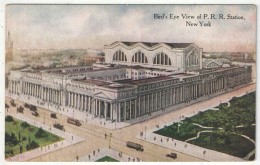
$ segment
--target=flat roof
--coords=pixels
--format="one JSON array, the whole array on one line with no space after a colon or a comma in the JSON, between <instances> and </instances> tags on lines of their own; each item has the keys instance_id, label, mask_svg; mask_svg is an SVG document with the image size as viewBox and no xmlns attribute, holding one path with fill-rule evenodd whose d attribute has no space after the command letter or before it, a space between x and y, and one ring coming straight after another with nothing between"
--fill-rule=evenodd
<instances>
[{"instance_id":1,"label":"flat roof","mask_svg":"<svg viewBox=\"0 0 260 165\"><path fill-rule=\"evenodd\" d=\"M155 82L165 80L174 79L173 77L167 76L160 76L156 77L152 77L143 79L134 80L130 79L118 80L114 82L126 84L136 85L140 85L152 82Z\"/></svg>"},{"instance_id":2,"label":"flat roof","mask_svg":"<svg viewBox=\"0 0 260 165\"><path fill-rule=\"evenodd\" d=\"M132 86L127 84L123 84L112 82L105 81L103 80L89 79L86 79L82 80L75 80L73 81L79 82L86 83L88 84L100 86L112 89L117 89L130 88L134 86Z\"/></svg>"}]
</instances>

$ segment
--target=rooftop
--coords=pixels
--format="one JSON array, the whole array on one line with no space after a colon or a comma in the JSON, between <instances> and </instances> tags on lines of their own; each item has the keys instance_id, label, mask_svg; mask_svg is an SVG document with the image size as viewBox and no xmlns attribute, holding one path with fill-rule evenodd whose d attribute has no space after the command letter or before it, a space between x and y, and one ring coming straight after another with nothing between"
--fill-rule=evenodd
<instances>
[{"instance_id":1,"label":"rooftop","mask_svg":"<svg viewBox=\"0 0 260 165\"><path fill-rule=\"evenodd\" d=\"M73 81L79 82L86 83L88 84L100 86L112 89L117 89L130 88L134 86L132 86L127 84L123 84L112 82L105 81L103 80L89 79L86 79L82 80L75 80Z\"/></svg>"},{"instance_id":2,"label":"rooftop","mask_svg":"<svg viewBox=\"0 0 260 165\"><path fill-rule=\"evenodd\" d=\"M134 80L130 79L118 80L114 82L125 84L136 85L140 85L148 83L160 81L165 80L174 79L173 77L167 76L160 76L156 77L152 77L143 79Z\"/></svg>"},{"instance_id":3,"label":"rooftop","mask_svg":"<svg viewBox=\"0 0 260 165\"><path fill-rule=\"evenodd\" d=\"M165 44L172 48L185 48L194 43L172 43L156 42L129 42L121 41L117 41L111 44L110 45L110 46L117 43L121 43L127 46L132 46L139 43L151 48L151 47L162 44Z\"/></svg>"}]
</instances>

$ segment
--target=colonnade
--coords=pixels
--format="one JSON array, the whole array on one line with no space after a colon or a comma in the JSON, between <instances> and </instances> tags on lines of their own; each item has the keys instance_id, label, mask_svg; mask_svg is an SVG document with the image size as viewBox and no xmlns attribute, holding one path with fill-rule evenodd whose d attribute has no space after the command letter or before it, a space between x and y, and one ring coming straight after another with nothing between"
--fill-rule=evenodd
<instances>
[{"instance_id":1,"label":"colonnade","mask_svg":"<svg viewBox=\"0 0 260 165\"><path fill-rule=\"evenodd\" d=\"M94 99L93 104L94 102L94 110L93 114L97 117L104 118L107 120L110 119L108 120L112 120L114 119L113 116L114 115L113 112L113 104L110 102L103 100L99 99L95 98L97 99Z\"/></svg>"},{"instance_id":2,"label":"colonnade","mask_svg":"<svg viewBox=\"0 0 260 165\"><path fill-rule=\"evenodd\" d=\"M63 92L60 90L53 88L49 87L45 87L41 85L32 83L30 82L24 82L22 85L22 93L25 95L31 96L53 104L62 105L62 99L63 101L62 95L63 97Z\"/></svg>"},{"instance_id":3,"label":"colonnade","mask_svg":"<svg viewBox=\"0 0 260 165\"><path fill-rule=\"evenodd\" d=\"M9 81L10 88L9 88L11 93L18 94L19 94L19 81L15 81L11 80L12 81Z\"/></svg>"},{"instance_id":4,"label":"colonnade","mask_svg":"<svg viewBox=\"0 0 260 165\"><path fill-rule=\"evenodd\" d=\"M68 91L68 101L67 106L69 106L69 107L77 109L81 111L87 111L91 112L92 104L92 97L87 95L74 92L70 91Z\"/></svg>"}]
</instances>

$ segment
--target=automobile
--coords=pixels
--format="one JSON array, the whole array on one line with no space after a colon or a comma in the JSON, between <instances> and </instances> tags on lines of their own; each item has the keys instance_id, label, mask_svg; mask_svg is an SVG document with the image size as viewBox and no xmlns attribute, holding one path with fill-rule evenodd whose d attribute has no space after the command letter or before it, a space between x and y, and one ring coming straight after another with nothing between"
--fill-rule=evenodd
<instances>
[{"instance_id":1,"label":"automobile","mask_svg":"<svg viewBox=\"0 0 260 165\"><path fill-rule=\"evenodd\" d=\"M176 159L177 158L177 154L175 153L168 153L170 154L166 154L166 157L173 158L171 159Z\"/></svg>"},{"instance_id":2,"label":"automobile","mask_svg":"<svg viewBox=\"0 0 260 165\"><path fill-rule=\"evenodd\" d=\"M6 102L5 104L5 108L8 109L9 107L9 106Z\"/></svg>"},{"instance_id":3,"label":"automobile","mask_svg":"<svg viewBox=\"0 0 260 165\"><path fill-rule=\"evenodd\" d=\"M21 105L20 107L17 108L17 112L22 113L23 113L24 109Z\"/></svg>"},{"instance_id":4,"label":"automobile","mask_svg":"<svg viewBox=\"0 0 260 165\"><path fill-rule=\"evenodd\" d=\"M30 105L26 103L24 105L25 108L30 108Z\"/></svg>"},{"instance_id":5,"label":"automobile","mask_svg":"<svg viewBox=\"0 0 260 165\"><path fill-rule=\"evenodd\" d=\"M10 102L13 107L17 106L16 105L15 101L13 100L10 101Z\"/></svg>"},{"instance_id":6,"label":"automobile","mask_svg":"<svg viewBox=\"0 0 260 165\"><path fill-rule=\"evenodd\" d=\"M39 113L36 111L32 111L32 113L31 114L35 116L39 116Z\"/></svg>"},{"instance_id":7,"label":"automobile","mask_svg":"<svg viewBox=\"0 0 260 165\"><path fill-rule=\"evenodd\" d=\"M50 117L51 115L51 118L55 118L56 120L57 116L56 113L51 113Z\"/></svg>"},{"instance_id":8,"label":"automobile","mask_svg":"<svg viewBox=\"0 0 260 165\"><path fill-rule=\"evenodd\" d=\"M32 111L36 111L37 109L37 107L33 105L30 105L29 109Z\"/></svg>"},{"instance_id":9,"label":"automobile","mask_svg":"<svg viewBox=\"0 0 260 165\"><path fill-rule=\"evenodd\" d=\"M60 130L65 131L64 126L58 123L56 123L52 126L54 126L54 128L56 128Z\"/></svg>"}]
</instances>

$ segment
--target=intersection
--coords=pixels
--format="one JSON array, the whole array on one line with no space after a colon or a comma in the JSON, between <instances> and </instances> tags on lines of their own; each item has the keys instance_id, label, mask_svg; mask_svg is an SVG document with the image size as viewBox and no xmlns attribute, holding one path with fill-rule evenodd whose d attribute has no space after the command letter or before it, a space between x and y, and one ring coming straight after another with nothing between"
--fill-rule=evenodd
<instances>
[{"instance_id":1,"label":"intersection","mask_svg":"<svg viewBox=\"0 0 260 165\"><path fill-rule=\"evenodd\" d=\"M146 137L146 131L153 129L157 126L162 127L168 123L180 120L181 116L191 116L195 114L199 111L203 111L218 105L221 102L225 102L235 96L239 96L244 94L247 92L255 90L256 86L255 84L250 84L250 85L240 88L234 91L229 92L204 101L158 116L145 121L122 128L114 130L109 129L94 125L87 122L81 122L82 126L78 127L67 123L67 117L57 113L57 120L50 117L51 112L44 109L38 108L39 117L32 116L28 109L25 110L23 115L35 121L40 122L52 128L53 124L57 122L64 125L65 131L69 133L84 139L84 141L59 149L49 153L44 153L41 155L25 161L77 161L77 158L85 157L89 155L93 156L93 151L97 152L104 148L110 148L124 154L129 155L133 158L139 159L142 161L162 162L171 161L205 161L204 159L195 157L190 155L172 150L167 148L162 145L153 144L135 137L141 133ZM140 152L126 147L126 141L132 141L144 146L144 152ZM172 152L177 153L178 157L174 160L165 155ZM16 108L11 106L7 113L16 113ZM15 100L18 106L25 104L16 100ZM6 97L6 102L9 103L10 99Z\"/></svg>"}]
</instances>

